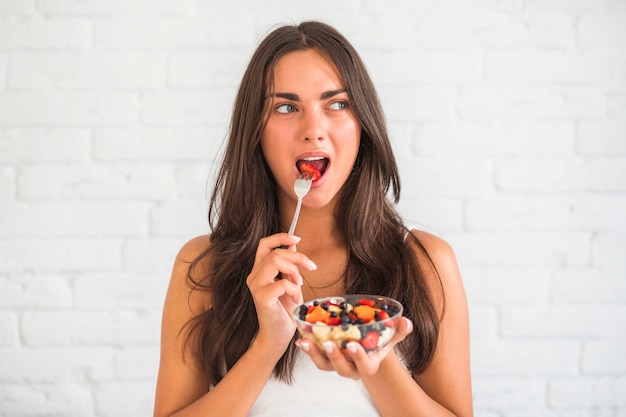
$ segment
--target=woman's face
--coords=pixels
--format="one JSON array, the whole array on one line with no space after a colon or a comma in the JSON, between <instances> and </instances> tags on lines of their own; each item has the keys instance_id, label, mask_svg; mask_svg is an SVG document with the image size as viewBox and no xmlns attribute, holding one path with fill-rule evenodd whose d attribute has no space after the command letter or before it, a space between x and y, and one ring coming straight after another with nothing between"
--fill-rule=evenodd
<instances>
[{"instance_id":1,"label":"woman's face","mask_svg":"<svg viewBox=\"0 0 626 417\"><path fill-rule=\"evenodd\" d=\"M299 174L299 165L306 160L320 169L321 177L313 182L311 189L303 203L311 207L323 207L333 200L349 177L355 162L359 148L361 128L350 106L350 100L335 65L315 49L287 53L277 63L274 75L274 90L267 100L269 117L261 139L261 146L266 160L277 182L281 198L287 197L296 198L293 188L294 182Z\"/></svg>"}]
</instances>

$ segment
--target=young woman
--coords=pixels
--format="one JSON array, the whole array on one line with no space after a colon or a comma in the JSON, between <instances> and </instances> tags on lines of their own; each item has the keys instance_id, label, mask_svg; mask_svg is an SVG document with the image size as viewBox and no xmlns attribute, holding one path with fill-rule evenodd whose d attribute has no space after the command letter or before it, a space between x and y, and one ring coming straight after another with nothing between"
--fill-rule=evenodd
<instances>
[{"instance_id":1,"label":"young woman","mask_svg":"<svg viewBox=\"0 0 626 417\"><path fill-rule=\"evenodd\" d=\"M472 416L467 303L453 251L443 240L419 230L408 230L392 205L399 200L400 183L377 94L360 58L348 41L333 28L318 22L306 22L299 25L277 28L260 43L245 73L236 99L227 147L211 201L209 217L212 233L189 241L177 256L164 307L160 364L154 416L361 416L407 417L414 416ZM405 316L388 346L369 355L359 344L351 344L345 354L331 344L321 351L308 340L299 339L291 312L305 300L348 293L387 295L403 303ZM293 188L302 160L315 160L322 172L305 198L294 237L287 233L297 201Z\"/></svg>"}]
</instances>

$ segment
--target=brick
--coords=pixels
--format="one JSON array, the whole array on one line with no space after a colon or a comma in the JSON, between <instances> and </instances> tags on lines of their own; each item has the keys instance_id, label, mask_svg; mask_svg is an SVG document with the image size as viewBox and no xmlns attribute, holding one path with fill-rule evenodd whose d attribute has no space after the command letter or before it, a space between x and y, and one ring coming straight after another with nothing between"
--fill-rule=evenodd
<instances>
[{"instance_id":1,"label":"brick","mask_svg":"<svg viewBox=\"0 0 626 417\"><path fill-rule=\"evenodd\" d=\"M552 298L554 302L563 303L574 303L578 304L597 303L613 304L617 303L626 304L626 281L623 276L623 269L617 268L612 271L599 268L560 269L552 273L553 277L551 286L552 292Z\"/></svg>"},{"instance_id":2,"label":"brick","mask_svg":"<svg viewBox=\"0 0 626 417\"><path fill-rule=\"evenodd\" d=\"M0 14L4 16L13 15L30 15L34 14L35 10L35 0L22 0L18 2L14 1L6 1L0 2Z\"/></svg>"},{"instance_id":3,"label":"brick","mask_svg":"<svg viewBox=\"0 0 626 417\"><path fill-rule=\"evenodd\" d=\"M129 50L156 50L171 49L178 50L187 48L249 46L257 42L253 30L252 16L238 9L237 13L217 13L197 14L190 16L165 16L153 15L125 16L99 20L94 23L94 40L96 47L104 49ZM237 21L238 25L224 24L231 17Z\"/></svg>"},{"instance_id":4,"label":"brick","mask_svg":"<svg viewBox=\"0 0 626 417\"><path fill-rule=\"evenodd\" d=\"M593 60L579 52L561 49L529 48L491 52L486 53L485 76L486 82L501 83L596 83L607 80L606 71Z\"/></svg>"},{"instance_id":5,"label":"brick","mask_svg":"<svg viewBox=\"0 0 626 417\"><path fill-rule=\"evenodd\" d=\"M75 18L64 18L18 17L10 17L3 20L0 30L0 50L39 49L49 48L70 49L75 50L89 48L92 43L92 23L85 19Z\"/></svg>"},{"instance_id":6,"label":"brick","mask_svg":"<svg viewBox=\"0 0 626 417\"><path fill-rule=\"evenodd\" d=\"M162 238L144 239L130 238L126 240L122 253L123 265L125 270L133 272L152 273L156 272L170 274L176 255L182 246L190 237L183 238Z\"/></svg>"},{"instance_id":7,"label":"brick","mask_svg":"<svg viewBox=\"0 0 626 417\"><path fill-rule=\"evenodd\" d=\"M43 393L43 400L35 406L42 411L34 415L90 416L94 407L93 395L90 387L82 384L71 382L62 382L55 384L37 384L32 387L32 391Z\"/></svg>"},{"instance_id":8,"label":"brick","mask_svg":"<svg viewBox=\"0 0 626 417\"><path fill-rule=\"evenodd\" d=\"M558 85L542 86L538 85L526 86L507 84L496 86L463 86L458 97L458 108L459 116L462 120L477 121L491 121L496 120L502 122L516 121L559 120L576 118L583 120L600 120L605 118L607 111L607 98L598 88L580 85Z\"/></svg>"},{"instance_id":9,"label":"brick","mask_svg":"<svg viewBox=\"0 0 626 417\"><path fill-rule=\"evenodd\" d=\"M82 273L73 280L73 305L80 310L131 310L135 309L157 311L162 309L166 291L171 273L165 271L160 273L133 273L121 272L99 273Z\"/></svg>"},{"instance_id":10,"label":"brick","mask_svg":"<svg viewBox=\"0 0 626 417\"><path fill-rule=\"evenodd\" d=\"M138 163L98 164L62 165L40 164L23 168L18 175L17 186L17 193L21 199L33 201L48 200L93 200L98 201L115 199L116 200L154 201L167 200L176 197L175 166L166 164Z\"/></svg>"},{"instance_id":11,"label":"brick","mask_svg":"<svg viewBox=\"0 0 626 417\"><path fill-rule=\"evenodd\" d=\"M623 13L617 13L610 11L594 11L582 14L577 27L579 40L583 45L594 44L592 45L605 44L624 44L626 37L626 15Z\"/></svg>"},{"instance_id":12,"label":"brick","mask_svg":"<svg viewBox=\"0 0 626 417\"><path fill-rule=\"evenodd\" d=\"M182 202L161 204L152 210L150 218L150 226L151 236L166 237L179 237L183 238L203 234L209 232L207 217L207 204L203 202Z\"/></svg>"},{"instance_id":13,"label":"brick","mask_svg":"<svg viewBox=\"0 0 626 417\"><path fill-rule=\"evenodd\" d=\"M120 310L111 312L99 311L29 311L22 313L20 326L24 344L28 346L36 346L111 345L116 346L154 343L158 341L160 325L160 311L141 312Z\"/></svg>"},{"instance_id":14,"label":"brick","mask_svg":"<svg viewBox=\"0 0 626 417\"><path fill-rule=\"evenodd\" d=\"M572 306L556 305L554 306L506 306L501 308L501 334L505 337L530 337L550 339L555 337L589 339L603 338L618 339L626 339L626 329L623 325L626 320L626 306L596 306L578 305Z\"/></svg>"},{"instance_id":15,"label":"brick","mask_svg":"<svg viewBox=\"0 0 626 417\"><path fill-rule=\"evenodd\" d=\"M0 166L0 202L13 200L15 198L16 190L16 176L15 169L10 166Z\"/></svg>"},{"instance_id":16,"label":"brick","mask_svg":"<svg viewBox=\"0 0 626 417\"><path fill-rule=\"evenodd\" d=\"M72 290L69 280L69 277L61 274L29 273L25 274L13 274L7 278L0 278L0 308L24 309L25 308L64 308L71 307L73 299Z\"/></svg>"},{"instance_id":17,"label":"brick","mask_svg":"<svg viewBox=\"0 0 626 417\"><path fill-rule=\"evenodd\" d=\"M416 40L419 45L436 48L466 48L472 46L487 46L491 47L540 45L548 47L573 45L575 41L575 23L574 16L561 13L552 13L548 12L519 14L488 10L484 12L472 11L468 13L451 12L445 13L431 13L421 20L417 32Z\"/></svg>"},{"instance_id":18,"label":"brick","mask_svg":"<svg viewBox=\"0 0 626 417\"><path fill-rule=\"evenodd\" d=\"M418 16L425 12L431 12L436 11L447 12L470 11L475 12L478 10L501 10L516 11L521 9L522 5L522 0L507 0L503 1L495 0L476 0L469 3L463 0L449 0L434 2L427 0L394 0L393 5L404 12L413 15L417 13ZM389 6L377 0L363 0L361 6L366 13L372 14L389 12Z\"/></svg>"},{"instance_id":19,"label":"brick","mask_svg":"<svg viewBox=\"0 0 626 417\"><path fill-rule=\"evenodd\" d=\"M7 83L8 75L8 64L9 66L8 59L8 55L4 55L0 54L0 91L5 90L7 87L8 81Z\"/></svg>"},{"instance_id":20,"label":"brick","mask_svg":"<svg viewBox=\"0 0 626 417\"><path fill-rule=\"evenodd\" d=\"M45 415L45 392L29 384L19 383L0 383L0 402L3 415L18 416L36 416Z\"/></svg>"},{"instance_id":21,"label":"brick","mask_svg":"<svg viewBox=\"0 0 626 417\"><path fill-rule=\"evenodd\" d=\"M499 377L486 378L484 377L478 377L473 379L472 384L474 399L476 407L483 407L488 409L503 410L513 410L526 409L529 407L539 407L543 405L546 387L546 383L543 379L528 377L515 378Z\"/></svg>"},{"instance_id":22,"label":"brick","mask_svg":"<svg viewBox=\"0 0 626 417\"><path fill-rule=\"evenodd\" d=\"M583 378L567 379L559 378L549 382L548 391L548 403L551 407L564 409L581 408L579 409L595 408L622 407L626 406L626 378L622 377L611 378L605 377L599 378L581 377ZM608 416L613 414L605 414Z\"/></svg>"},{"instance_id":23,"label":"brick","mask_svg":"<svg viewBox=\"0 0 626 417\"><path fill-rule=\"evenodd\" d=\"M174 2L167 0L136 0L129 2L122 0L111 0L106 2L102 2L97 0L79 1L73 0L42 0L38 2L38 7L43 13L55 15L57 14L65 16L69 15L92 16L124 15L125 14L133 15L150 14L185 14L192 13L195 9L195 0L182 0Z\"/></svg>"},{"instance_id":24,"label":"brick","mask_svg":"<svg viewBox=\"0 0 626 417\"><path fill-rule=\"evenodd\" d=\"M473 374L478 377L492 376L503 377L539 377L543 376L558 377L574 377L578 372L578 366L580 351L580 344L574 340L538 340L516 339L514 340L488 341L474 343L472 347L472 364Z\"/></svg>"},{"instance_id":25,"label":"brick","mask_svg":"<svg viewBox=\"0 0 626 417\"><path fill-rule=\"evenodd\" d=\"M145 203L115 203L103 202L93 203L75 202L69 203L61 202L47 203L18 203L0 204L0 228L4 237L30 238L35 237L99 237L138 236L145 235L148 231L148 208Z\"/></svg>"},{"instance_id":26,"label":"brick","mask_svg":"<svg viewBox=\"0 0 626 417\"><path fill-rule=\"evenodd\" d=\"M443 50L414 52L407 54L406 50L399 51L385 49L373 52L363 58L368 64L368 69L373 79L381 86L400 85L405 86L425 83L429 84L470 83L477 82L481 79L483 68L481 56L475 51L451 51Z\"/></svg>"},{"instance_id":27,"label":"brick","mask_svg":"<svg viewBox=\"0 0 626 417\"><path fill-rule=\"evenodd\" d=\"M226 134L224 126L216 127L181 127L149 128L107 128L97 129L94 133L93 139L94 155L97 160L108 161L172 161L176 162L189 161L198 161L204 164L217 158Z\"/></svg>"},{"instance_id":28,"label":"brick","mask_svg":"<svg viewBox=\"0 0 626 417\"><path fill-rule=\"evenodd\" d=\"M498 322L499 322L497 309L490 306L477 306L475 302L470 298L468 298L470 307L469 306L470 328L470 339L472 343L488 341L494 341L498 339Z\"/></svg>"},{"instance_id":29,"label":"brick","mask_svg":"<svg viewBox=\"0 0 626 417\"><path fill-rule=\"evenodd\" d=\"M584 341L583 346L581 364L583 374L604 375L614 375L623 376L626 371L626 361L624 358L624 352L626 352L626 341L623 337L617 340L594 340ZM613 319L617 320L616 325L624 323L624 314L619 315Z\"/></svg>"},{"instance_id":30,"label":"brick","mask_svg":"<svg viewBox=\"0 0 626 417\"><path fill-rule=\"evenodd\" d=\"M12 56L8 75L10 88L19 89L49 89L53 88L66 89L152 89L164 86L166 70L166 58L164 54L156 53L93 52L53 52L17 53Z\"/></svg>"},{"instance_id":31,"label":"brick","mask_svg":"<svg viewBox=\"0 0 626 417\"><path fill-rule=\"evenodd\" d=\"M502 122L461 122L450 124L433 123L420 125L416 133L412 149L419 155L479 157L494 156L552 156L572 154L574 148L575 134L573 122L555 121L538 122L534 121L521 122L513 121Z\"/></svg>"},{"instance_id":32,"label":"brick","mask_svg":"<svg viewBox=\"0 0 626 417\"><path fill-rule=\"evenodd\" d=\"M398 209L409 226L424 230L430 230L433 232L456 231L460 231L464 229L463 218L463 203L461 199L445 198L423 198L419 196L403 196L399 202Z\"/></svg>"},{"instance_id":33,"label":"brick","mask_svg":"<svg viewBox=\"0 0 626 417\"><path fill-rule=\"evenodd\" d=\"M463 279L470 304L505 306L512 306L529 304L544 303L549 301L550 281L550 274L545 268L531 267L509 268L498 267L492 268L469 266L464 266L462 270Z\"/></svg>"},{"instance_id":34,"label":"brick","mask_svg":"<svg viewBox=\"0 0 626 417\"><path fill-rule=\"evenodd\" d=\"M0 275L0 309L6 309L20 306L21 302L22 294L22 289L19 283L7 277Z\"/></svg>"},{"instance_id":35,"label":"brick","mask_svg":"<svg viewBox=\"0 0 626 417\"><path fill-rule=\"evenodd\" d=\"M457 158L436 158L416 157L410 165L403 164L399 167L400 175L405 186L403 190L403 196L429 196L458 198L464 196L475 196L493 192L493 167L491 161L483 159Z\"/></svg>"},{"instance_id":36,"label":"brick","mask_svg":"<svg viewBox=\"0 0 626 417\"><path fill-rule=\"evenodd\" d=\"M383 86L379 88L380 97L387 117L391 122L405 122L409 121L432 122L448 122L456 119L455 109L456 93L452 88L443 85L432 87Z\"/></svg>"},{"instance_id":37,"label":"brick","mask_svg":"<svg viewBox=\"0 0 626 417\"><path fill-rule=\"evenodd\" d=\"M119 268L121 262L119 256L122 244L120 239L94 239L90 238L78 239L34 239L13 239L0 242L0 272L18 273L27 271L31 273L92 270L110 270Z\"/></svg>"},{"instance_id":38,"label":"brick","mask_svg":"<svg viewBox=\"0 0 626 417\"><path fill-rule=\"evenodd\" d=\"M609 118L616 119L626 119L626 94L620 95L612 95L608 97L607 102L607 114Z\"/></svg>"},{"instance_id":39,"label":"brick","mask_svg":"<svg viewBox=\"0 0 626 417\"><path fill-rule=\"evenodd\" d=\"M446 233L446 239L455 249L460 264L475 267L510 267L533 268L541 266L577 267L587 266L590 260L590 238L589 233L538 233L526 232L504 233L466 233Z\"/></svg>"},{"instance_id":40,"label":"brick","mask_svg":"<svg viewBox=\"0 0 626 417\"><path fill-rule=\"evenodd\" d=\"M626 42L621 44L611 45L586 45L581 50L581 54L587 62L592 62L594 67L601 75L598 84L612 95L626 93Z\"/></svg>"},{"instance_id":41,"label":"brick","mask_svg":"<svg viewBox=\"0 0 626 417\"><path fill-rule=\"evenodd\" d=\"M117 378L123 381L144 381L148 380L152 381L156 381L159 365L159 346L141 346L139 347L129 347L116 351L114 358L114 364Z\"/></svg>"},{"instance_id":42,"label":"brick","mask_svg":"<svg viewBox=\"0 0 626 417\"><path fill-rule=\"evenodd\" d=\"M607 120L600 122L595 122L589 121L580 123L577 132L577 144L576 149L579 154L587 156L626 156L626 119L622 120Z\"/></svg>"},{"instance_id":43,"label":"brick","mask_svg":"<svg viewBox=\"0 0 626 417\"><path fill-rule=\"evenodd\" d=\"M20 343L19 331L18 324L18 315L14 312L10 312L0 311L0 348L7 347L17 347Z\"/></svg>"},{"instance_id":44,"label":"brick","mask_svg":"<svg viewBox=\"0 0 626 417\"><path fill-rule=\"evenodd\" d=\"M585 11L600 8L596 0L527 0L526 3L530 7L534 9L560 10L571 11ZM606 9L619 9L622 4L621 0L609 0L602 4L601 8Z\"/></svg>"},{"instance_id":45,"label":"brick","mask_svg":"<svg viewBox=\"0 0 626 417\"><path fill-rule=\"evenodd\" d=\"M177 171L176 178L180 198L187 200L204 201L208 201L213 188L216 173L218 168L215 163L192 164L188 163L183 166Z\"/></svg>"},{"instance_id":46,"label":"brick","mask_svg":"<svg viewBox=\"0 0 626 417\"><path fill-rule=\"evenodd\" d=\"M214 49L207 51L174 51L171 55L168 76L169 85L179 87L211 87L228 86L236 90L244 73L250 53L247 48L235 47L231 49Z\"/></svg>"},{"instance_id":47,"label":"brick","mask_svg":"<svg viewBox=\"0 0 626 417\"><path fill-rule=\"evenodd\" d=\"M618 231L616 232L603 232L595 234L592 240L591 252L592 254L592 265L610 271L623 273L626 269L626 257L623 256L626 251L626 234Z\"/></svg>"},{"instance_id":48,"label":"brick","mask_svg":"<svg viewBox=\"0 0 626 417\"><path fill-rule=\"evenodd\" d=\"M626 157L599 157L595 158L565 157L563 158L519 158L497 161L495 178L498 189L505 191L541 193L570 192L622 192L626 190Z\"/></svg>"},{"instance_id":49,"label":"brick","mask_svg":"<svg viewBox=\"0 0 626 417\"><path fill-rule=\"evenodd\" d=\"M78 380L84 382L110 380L113 376L113 352L111 348L97 347L84 347L72 346L73 347L21 348L0 348L0 361L3 365L0 369L0 383L17 382L48 382L57 384L66 381Z\"/></svg>"},{"instance_id":50,"label":"brick","mask_svg":"<svg viewBox=\"0 0 626 417\"><path fill-rule=\"evenodd\" d=\"M626 231L626 196L607 194L559 196L530 196L526 194L522 196L501 196L469 200L465 209L466 226L468 230L489 231L583 231L587 230L618 231Z\"/></svg>"},{"instance_id":51,"label":"brick","mask_svg":"<svg viewBox=\"0 0 626 417\"><path fill-rule=\"evenodd\" d=\"M104 91L100 92L67 91L61 92L32 90L34 91L8 91L0 96L0 125L7 126L22 126L27 125L36 126L47 125L52 126L75 127L90 125L102 125L113 124L126 125L138 123L140 114L140 101L138 93Z\"/></svg>"},{"instance_id":52,"label":"brick","mask_svg":"<svg viewBox=\"0 0 626 417\"><path fill-rule=\"evenodd\" d=\"M152 414L154 403L154 384L152 381L148 382L141 382L111 382L99 384L94 390L96 407L96 415L106 417L123 417L146 416Z\"/></svg>"},{"instance_id":53,"label":"brick","mask_svg":"<svg viewBox=\"0 0 626 417\"><path fill-rule=\"evenodd\" d=\"M10 128L0 129L0 162L87 162L91 160L91 137L88 129L59 127L55 128L22 127L24 128Z\"/></svg>"},{"instance_id":54,"label":"brick","mask_svg":"<svg viewBox=\"0 0 626 417\"><path fill-rule=\"evenodd\" d=\"M223 103L233 103L236 93L236 89L231 87L221 87L202 91L194 90L188 91L172 90L144 94L143 119L148 126L159 126L178 125L193 126L222 123L227 123L230 116L231 107Z\"/></svg>"}]
</instances>

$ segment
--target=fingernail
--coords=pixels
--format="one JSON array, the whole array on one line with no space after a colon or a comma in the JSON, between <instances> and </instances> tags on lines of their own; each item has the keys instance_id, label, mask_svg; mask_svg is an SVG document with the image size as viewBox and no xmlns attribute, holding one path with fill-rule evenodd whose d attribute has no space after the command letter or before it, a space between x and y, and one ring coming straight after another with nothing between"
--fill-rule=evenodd
<instances>
[{"instance_id":1,"label":"fingernail","mask_svg":"<svg viewBox=\"0 0 626 417\"><path fill-rule=\"evenodd\" d=\"M306 343L300 341L296 341L296 346L302 350L306 352L309 352L310 348L310 346Z\"/></svg>"},{"instance_id":2,"label":"fingernail","mask_svg":"<svg viewBox=\"0 0 626 417\"><path fill-rule=\"evenodd\" d=\"M346 345L346 349L347 349L349 353L353 354L357 352L357 349L356 342L350 342Z\"/></svg>"},{"instance_id":3,"label":"fingernail","mask_svg":"<svg viewBox=\"0 0 626 417\"><path fill-rule=\"evenodd\" d=\"M407 329L409 332L412 331L413 327L412 321L405 317L404 319L407 325Z\"/></svg>"},{"instance_id":4,"label":"fingernail","mask_svg":"<svg viewBox=\"0 0 626 417\"><path fill-rule=\"evenodd\" d=\"M293 235L289 235L291 240L296 243L298 243L301 239L300 237Z\"/></svg>"},{"instance_id":5,"label":"fingernail","mask_svg":"<svg viewBox=\"0 0 626 417\"><path fill-rule=\"evenodd\" d=\"M308 263L309 269L312 270L316 270L317 268L317 266L313 261L309 260Z\"/></svg>"},{"instance_id":6,"label":"fingernail","mask_svg":"<svg viewBox=\"0 0 626 417\"><path fill-rule=\"evenodd\" d=\"M334 342L330 341L326 341L323 343L323 347L325 351L325 352L329 354L333 352L334 346Z\"/></svg>"},{"instance_id":7,"label":"fingernail","mask_svg":"<svg viewBox=\"0 0 626 417\"><path fill-rule=\"evenodd\" d=\"M302 286L303 284L303 278L301 274L299 274L298 277L298 285Z\"/></svg>"}]
</instances>

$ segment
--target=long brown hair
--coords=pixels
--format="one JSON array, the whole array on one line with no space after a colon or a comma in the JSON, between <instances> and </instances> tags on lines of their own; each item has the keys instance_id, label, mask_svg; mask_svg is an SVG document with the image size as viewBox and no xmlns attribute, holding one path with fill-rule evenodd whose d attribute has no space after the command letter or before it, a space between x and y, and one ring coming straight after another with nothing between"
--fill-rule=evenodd
<instances>
[{"instance_id":1,"label":"long brown hair","mask_svg":"<svg viewBox=\"0 0 626 417\"><path fill-rule=\"evenodd\" d=\"M210 248L192 263L188 278L194 290L205 290L211 293L211 308L192 319L188 324L187 340L199 365L206 373L210 386L217 384L248 348L259 328L252 297L246 285L246 279L252 268L258 243L261 238L281 231L278 214L276 184L262 154L260 140L265 124L266 93L273 90L273 74L277 61L287 53L314 48L326 55L336 66L342 77L353 110L362 128L360 147L354 168L342 190L336 212L337 224L347 243L349 256L346 272L346 293L369 293L386 295L399 300L404 306L405 315L413 321L415 330L398 347L409 369L416 374L423 371L432 359L437 340L439 319L416 257L416 250L429 258L423 246L407 229L394 207L400 197L400 178L385 124L384 115L375 89L361 59L350 43L332 27L320 22L304 22L296 26L283 26L272 31L258 46L243 77L236 99L226 149L210 202L209 221L212 231ZM285 381L291 380L296 351L293 341L274 369L274 375Z\"/></svg>"}]
</instances>

